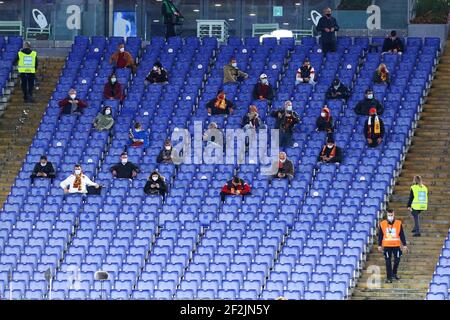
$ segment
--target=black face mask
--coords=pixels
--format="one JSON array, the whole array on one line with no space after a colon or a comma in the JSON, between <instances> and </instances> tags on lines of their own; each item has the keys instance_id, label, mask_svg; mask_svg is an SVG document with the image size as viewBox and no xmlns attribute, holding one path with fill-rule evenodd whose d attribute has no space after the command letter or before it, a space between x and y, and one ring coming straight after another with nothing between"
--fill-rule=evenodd
<instances>
[{"instance_id":1,"label":"black face mask","mask_svg":"<svg viewBox=\"0 0 450 320\"><path fill-rule=\"evenodd\" d=\"M328 16L326 17L331 17L331 13L328 13L324 15Z\"/></svg>"}]
</instances>

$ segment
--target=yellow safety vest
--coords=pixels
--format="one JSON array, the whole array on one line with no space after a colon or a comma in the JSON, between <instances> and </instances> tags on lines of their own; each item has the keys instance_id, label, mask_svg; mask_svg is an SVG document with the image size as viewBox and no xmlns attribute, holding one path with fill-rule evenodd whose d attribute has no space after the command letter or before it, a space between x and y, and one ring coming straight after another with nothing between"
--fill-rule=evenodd
<instances>
[{"instance_id":1,"label":"yellow safety vest","mask_svg":"<svg viewBox=\"0 0 450 320\"><path fill-rule=\"evenodd\" d=\"M414 210L427 210L428 198L428 191L426 186L422 185L423 186L417 185L412 185L411 188L414 198L411 207Z\"/></svg>"},{"instance_id":2,"label":"yellow safety vest","mask_svg":"<svg viewBox=\"0 0 450 320\"><path fill-rule=\"evenodd\" d=\"M34 73L36 72L35 68L36 64L36 59L37 53L33 50L30 54L26 54L21 51L19 51L18 56L19 56L18 65L18 72L21 73Z\"/></svg>"}]
</instances>

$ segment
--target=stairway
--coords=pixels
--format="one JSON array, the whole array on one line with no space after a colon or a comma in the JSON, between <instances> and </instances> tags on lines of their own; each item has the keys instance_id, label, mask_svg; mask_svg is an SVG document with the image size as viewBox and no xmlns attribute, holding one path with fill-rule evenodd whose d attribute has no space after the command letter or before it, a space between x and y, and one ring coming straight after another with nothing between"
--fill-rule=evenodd
<instances>
[{"instance_id":1,"label":"stairway","mask_svg":"<svg viewBox=\"0 0 450 320\"><path fill-rule=\"evenodd\" d=\"M352 299L383 299L390 300L409 299L424 299L442 247L450 226L450 165L448 161L450 144L450 48L442 57L425 104L414 136L400 175L389 203L388 207L395 210L397 218L402 219L410 252L402 257L399 270L400 281L389 284L384 283L386 275L383 255L377 251L377 243L374 244L366 262L362 275L353 293ZM421 215L421 237L412 237L413 220L406 206L409 196L409 191L414 175L421 175L424 183L429 188L429 203L428 210ZM379 289L370 289L370 281L374 266L379 266L381 272L380 285Z\"/></svg>"},{"instance_id":2,"label":"stairway","mask_svg":"<svg viewBox=\"0 0 450 320\"><path fill-rule=\"evenodd\" d=\"M43 114L60 75L61 70L66 60L62 58L39 58L39 63L36 76L37 80L35 87L40 89L34 89L34 103L24 103L20 84L20 80L17 79L11 98L7 105L5 112L0 119L0 165L3 169L0 172L0 207L2 206L19 171L37 129L39 125Z\"/></svg>"}]
</instances>

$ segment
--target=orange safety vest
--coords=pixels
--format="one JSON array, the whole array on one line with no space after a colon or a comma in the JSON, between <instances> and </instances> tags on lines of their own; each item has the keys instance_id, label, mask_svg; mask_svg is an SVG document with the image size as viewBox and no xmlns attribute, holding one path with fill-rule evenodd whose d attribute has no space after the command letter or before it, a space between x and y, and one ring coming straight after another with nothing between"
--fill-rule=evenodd
<instances>
[{"instance_id":1,"label":"orange safety vest","mask_svg":"<svg viewBox=\"0 0 450 320\"><path fill-rule=\"evenodd\" d=\"M400 220L395 220L393 224L394 225L389 225L388 221L384 219L380 224L383 234L382 245L382 247L400 247L401 245L400 232L402 224Z\"/></svg>"}]
</instances>

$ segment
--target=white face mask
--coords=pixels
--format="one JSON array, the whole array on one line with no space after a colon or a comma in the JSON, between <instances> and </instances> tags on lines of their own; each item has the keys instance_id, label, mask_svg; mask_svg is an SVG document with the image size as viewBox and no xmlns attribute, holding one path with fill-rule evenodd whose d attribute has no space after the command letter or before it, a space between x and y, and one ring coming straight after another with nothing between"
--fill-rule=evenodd
<instances>
[{"instance_id":1,"label":"white face mask","mask_svg":"<svg viewBox=\"0 0 450 320\"><path fill-rule=\"evenodd\" d=\"M326 113L322 112L321 115L322 117L326 117Z\"/></svg>"},{"instance_id":2,"label":"white face mask","mask_svg":"<svg viewBox=\"0 0 450 320\"><path fill-rule=\"evenodd\" d=\"M263 79L260 81L264 84L268 84L268 80L267 79Z\"/></svg>"},{"instance_id":3,"label":"white face mask","mask_svg":"<svg viewBox=\"0 0 450 320\"><path fill-rule=\"evenodd\" d=\"M387 219L389 222L393 222L394 221L394 217L392 216L388 216Z\"/></svg>"},{"instance_id":4,"label":"white face mask","mask_svg":"<svg viewBox=\"0 0 450 320\"><path fill-rule=\"evenodd\" d=\"M154 66L153 69L154 71L158 71L158 67Z\"/></svg>"},{"instance_id":5,"label":"white face mask","mask_svg":"<svg viewBox=\"0 0 450 320\"><path fill-rule=\"evenodd\" d=\"M167 150L170 150L171 148L171 146L165 146L166 151Z\"/></svg>"},{"instance_id":6,"label":"white face mask","mask_svg":"<svg viewBox=\"0 0 450 320\"><path fill-rule=\"evenodd\" d=\"M122 164L126 164L128 161L128 159L126 158L122 158L121 161Z\"/></svg>"},{"instance_id":7,"label":"white face mask","mask_svg":"<svg viewBox=\"0 0 450 320\"><path fill-rule=\"evenodd\" d=\"M119 51L123 53L125 50L124 48L120 48Z\"/></svg>"},{"instance_id":8,"label":"white face mask","mask_svg":"<svg viewBox=\"0 0 450 320\"><path fill-rule=\"evenodd\" d=\"M280 162L283 163L287 160L285 159L280 159Z\"/></svg>"},{"instance_id":9,"label":"white face mask","mask_svg":"<svg viewBox=\"0 0 450 320\"><path fill-rule=\"evenodd\" d=\"M333 149L333 145L327 145L327 148L331 149L332 147Z\"/></svg>"},{"instance_id":10,"label":"white face mask","mask_svg":"<svg viewBox=\"0 0 450 320\"><path fill-rule=\"evenodd\" d=\"M159 180L158 179L158 176L152 176L152 180L155 181Z\"/></svg>"},{"instance_id":11,"label":"white face mask","mask_svg":"<svg viewBox=\"0 0 450 320\"><path fill-rule=\"evenodd\" d=\"M107 109L106 111L105 109L105 115L110 115L111 114L111 110Z\"/></svg>"},{"instance_id":12,"label":"white face mask","mask_svg":"<svg viewBox=\"0 0 450 320\"><path fill-rule=\"evenodd\" d=\"M45 167L47 163L46 162L44 163L41 162L40 165L43 167Z\"/></svg>"},{"instance_id":13,"label":"white face mask","mask_svg":"<svg viewBox=\"0 0 450 320\"><path fill-rule=\"evenodd\" d=\"M115 78L111 78L111 82L114 83L118 80Z\"/></svg>"},{"instance_id":14,"label":"white face mask","mask_svg":"<svg viewBox=\"0 0 450 320\"><path fill-rule=\"evenodd\" d=\"M76 175L80 175L81 173L81 169L76 169L75 172Z\"/></svg>"},{"instance_id":15,"label":"white face mask","mask_svg":"<svg viewBox=\"0 0 450 320\"><path fill-rule=\"evenodd\" d=\"M366 97L369 99L373 99L373 94L370 94Z\"/></svg>"},{"instance_id":16,"label":"white face mask","mask_svg":"<svg viewBox=\"0 0 450 320\"><path fill-rule=\"evenodd\" d=\"M73 101L76 97L76 94L70 94L70 97Z\"/></svg>"},{"instance_id":17,"label":"white face mask","mask_svg":"<svg viewBox=\"0 0 450 320\"><path fill-rule=\"evenodd\" d=\"M237 63L233 63L231 64L235 69L237 67Z\"/></svg>"}]
</instances>

